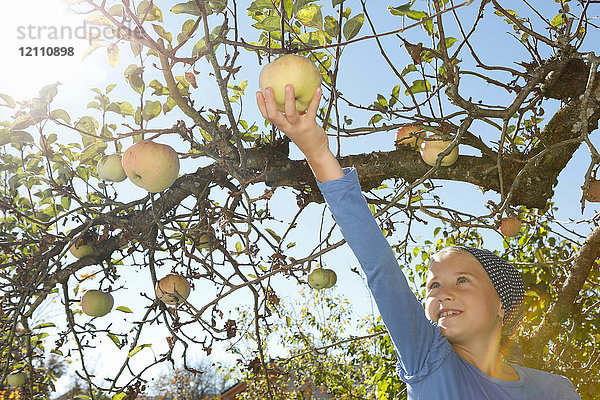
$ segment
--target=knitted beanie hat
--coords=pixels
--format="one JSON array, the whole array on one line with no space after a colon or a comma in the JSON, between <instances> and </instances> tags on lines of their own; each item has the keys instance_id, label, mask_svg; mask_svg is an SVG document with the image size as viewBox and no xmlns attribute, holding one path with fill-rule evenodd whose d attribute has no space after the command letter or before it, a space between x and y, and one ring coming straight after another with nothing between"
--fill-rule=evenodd
<instances>
[{"instance_id":1,"label":"knitted beanie hat","mask_svg":"<svg viewBox=\"0 0 600 400\"><path fill-rule=\"evenodd\" d=\"M503 331L505 336L509 336L513 334L523 317L524 285L520 272L512 265L503 259L488 250L464 246L455 246L459 248L467 251L477 259L487 273L493 285L498 293L505 312L503 320Z\"/></svg>"}]
</instances>

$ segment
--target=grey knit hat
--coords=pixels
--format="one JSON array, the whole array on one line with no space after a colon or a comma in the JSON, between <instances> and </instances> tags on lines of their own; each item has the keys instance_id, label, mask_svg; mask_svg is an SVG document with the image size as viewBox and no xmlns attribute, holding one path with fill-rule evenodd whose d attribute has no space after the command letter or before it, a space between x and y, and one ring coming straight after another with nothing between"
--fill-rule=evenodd
<instances>
[{"instance_id":1,"label":"grey knit hat","mask_svg":"<svg viewBox=\"0 0 600 400\"><path fill-rule=\"evenodd\" d=\"M503 335L508 336L512 335L518 326L523 317L524 285L520 272L511 264L488 250L464 246L456 246L456 247L467 251L477 259L487 273L493 285L498 293L505 312L503 320Z\"/></svg>"}]
</instances>

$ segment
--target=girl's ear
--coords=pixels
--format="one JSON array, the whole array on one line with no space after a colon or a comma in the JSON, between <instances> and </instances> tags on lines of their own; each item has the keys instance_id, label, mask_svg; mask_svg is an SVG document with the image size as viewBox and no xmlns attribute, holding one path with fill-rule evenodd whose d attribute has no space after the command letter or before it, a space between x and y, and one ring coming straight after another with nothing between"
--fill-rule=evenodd
<instances>
[{"instance_id":1,"label":"girl's ear","mask_svg":"<svg viewBox=\"0 0 600 400\"><path fill-rule=\"evenodd\" d=\"M504 319L505 314L505 310L503 306L501 306L498 313L498 319L502 322Z\"/></svg>"}]
</instances>

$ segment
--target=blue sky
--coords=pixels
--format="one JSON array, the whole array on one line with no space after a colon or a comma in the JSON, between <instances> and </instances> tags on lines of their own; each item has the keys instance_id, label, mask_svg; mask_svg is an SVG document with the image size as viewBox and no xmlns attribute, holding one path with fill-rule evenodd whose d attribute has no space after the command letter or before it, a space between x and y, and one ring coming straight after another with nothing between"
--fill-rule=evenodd
<instances>
[{"instance_id":1,"label":"blue sky","mask_svg":"<svg viewBox=\"0 0 600 400\"><path fill-rule=\"evenodd\" d=\"M0 93L8 93L19 101L35 96L40 87L59 81L63 84L55 101L58 107L67 109L72 116L86 114L85 105L93 99L91 88L97 87L102 89L112 82L119 85L110 95L119 100L135 101L135 95L123 79L123 71L131 62L128 46L121 46L121 61L114 69L108 65L105 48L100 48L82 61L81 57L88 45L88 38L76 37L78 27L89 33L82 21L84 17L67 13L59 0L24 0L19 2L4 2L0 8L7 22L0 26L0 32L5 39L0 45L7 58L3 64L3 76L0 80ZM379 93L387 96L397 80L386 66L374 42L369 39L347 47L343 52L338 88L353 102L369 105ZM582 147L560 177L555 197L561 219L589 217L597 210L590 202L584 215L580 213L579 196L584 172L589 162L588 150ZM506 64L506 59L529 60L527 54L515 39L510 40L499 34L512 29L499 18L491 18L474 39L478 55L490 65ZM323 257L325 264L338 272L338 285L332 290L348 297L359 315L371 313L372 305L368 291L360 278L347 270L358 263L345 245ZM131 294L142 292L152 295L149 277L137 277L139 270L131 268L126 289L115 293L115 306L125 305L134 310L133 316L113 311L110 317L96 321L100 327L112 322L126 327L138 318L148 304L146 300L136 303ZM486 213L485 204L488 199L497 201L499 196L494 193L483 194L470 184L444 182L437 192L447 206L461 208L473 213ZM259 65L253 53L243 52L240 57L243 67L234 82L249 81L244 100L244 119L256 122L262 130L263 123L254 101L254 93L258 88ZM393 132L384 132L342 142L342 155L393 149ZM307 229L298 230L292 238L297 241L296 253L301 254L314 246L317 240L314 233L324 206L313 204L302 218ZM200 88L192 92L196 104L220 105L216 88L207 77L209 66L202 61L197 67L200 72ZM400 28L400 19L389 14L386 2L368 1L367 6L380 33ZM479 83L464 83L463 95L504 104L511 100L507 93ZM19 48L28 46L73 46L76 54L72 57L22 57ZM98 347L96 367L99 373L111 371L114 357L122 357L126 351L116 352L111 341L105 340ZM278 190L270 205L274 215L283 221L289 220L289 205L296 202L291 191ZM153 346L135 356L141 364L165 350L164 331L156 330L139 343L152 342ZM398 39L393 35L382 40L394 63L401 68L411 59L404 48L400 48ZM144 191L126 181L114 185L122 202L146 195ZM74 34L58 39L40 38L39 34L49 34L49 30L36 27L67 27L62 32ZM151 128L171 126L181 115L173 112L153 121ZM295 283L281 278L276 286L292 300L297 288ZM182 160L181 173L190 173L207 160ZM501 249L501 237L494 231L485 234L488 247ZM425 41L425 36L418 27L406 32L404 37L411 42ZM223 308L232 311L237 303L247 301L241 294L225 301ZM418 226L415 231L417 237L431 238L432 226ZM460 11L461 17L472 18L479 4L475 3ZM240 21L251 23L244 10L248 2L239 2ZM191 301L200 303L212 293L192 293ZM493 134L486 125L476 126L485 140ZM345 5L353 9L352 15L360 11L360 1L346 1ZM187 149L179 139L168 142L180 152ZM556 9L556 2L546 1L539 5L540 9ZM353 110L350 116L359 122L364 116ZM215 351L214 359L228 359L222 351ZM177 19L170 30L176 32L183 20ZM291 156L300 160L301 154L292 146ZM166 11L175 2L158 2ZM366 23L359 35L371 34ZM261 194L265 186L256 185L254 193ZM242 36L252 33L247 29L242 31ZM272 223L281 229L285 224ZM472 62L465 56L465 65ZM27 32L28 38L23 38L22 32ZM62 130L59 135L70 135ZM401 229L395 238L401 238ZM577 224L576 229L586 230Z\"/></svg>"}]
</instances>

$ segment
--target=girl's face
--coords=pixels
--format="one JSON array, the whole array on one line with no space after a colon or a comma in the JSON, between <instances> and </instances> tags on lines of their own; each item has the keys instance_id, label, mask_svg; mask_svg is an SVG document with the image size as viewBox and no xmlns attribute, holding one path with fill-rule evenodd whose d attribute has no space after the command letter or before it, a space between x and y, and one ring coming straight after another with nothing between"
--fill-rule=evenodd
<instances>
[{"instance_id":1,"label":"girl's face","mask_svg":"<svg viewBox=\"0 0 600 400\"><path fill-rule=\"evenodd\" d=\"M486 272L479 262L471 254L455 253L443 253L435 255L427 274L426 314L429 319L437 323L443 335L454 345L468 344L477 341L488 341L492 338L496 338L501 330L502 325L500 319L504 314L499 296Z\"/></svg>"}]
</instances>

